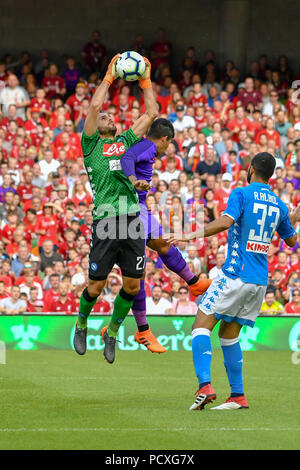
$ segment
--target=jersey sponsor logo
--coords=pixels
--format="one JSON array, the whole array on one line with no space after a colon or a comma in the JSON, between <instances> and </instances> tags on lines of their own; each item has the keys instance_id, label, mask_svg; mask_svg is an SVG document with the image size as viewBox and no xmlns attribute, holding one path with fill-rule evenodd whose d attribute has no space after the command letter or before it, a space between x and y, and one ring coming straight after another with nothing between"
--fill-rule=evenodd
<instances>
[{"instance_id":1,"label":"jersey sponsor logo","mask_svg":"<svg viewBox=\"0 0 300 470\"><path fill-rule=\"evenodd\" d=\"M122 170L122 169L121 165L120 160L110 160L109 163L110 171L113 171Z\"/></svg>"},{"instance_id":2,"label":"jersey sponsor logo","mask_svg":"<svg viewBox=\"0 0 300 470\"><path fill-rule=\"evenodd\" d=\"M125 147L123 143L121 141L120 143L106 144L103 145L103 156L106 157L110 157L116 155L123 155L125 152Z\"/></svg>"},{"instance_id":3,"label":"jersey sponsor logo","mask_svg":"<svg viewBox=\"0 0 300 470\"><path fill-rule=\"evenodd\" d=\"M269 244L261 243L257 242L253 242L248 240L246 248L246 251L250 252L254 252L258 253L267 254L269 248Z\"/></svg>"}]
</instances>

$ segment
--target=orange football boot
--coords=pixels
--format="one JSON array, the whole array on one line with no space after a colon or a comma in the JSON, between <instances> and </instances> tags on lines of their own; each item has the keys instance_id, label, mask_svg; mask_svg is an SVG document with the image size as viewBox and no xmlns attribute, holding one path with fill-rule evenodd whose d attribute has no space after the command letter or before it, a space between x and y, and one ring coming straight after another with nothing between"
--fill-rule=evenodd
<instances>
[{"instance_id":1,"label":"orange football boot","mask_svg":"<svg viewBox=\"0 0 300 470\"><path fill-rule=\"evenodd\" d=\"M198 279L198 281L194 284L190 286L189 286L191 294L196 297L205 293L209 286L211 285L212 281L211 279Z\"/></svg>"},{"instance_id":2,"label":"orange football boot","mask_svg":"<svg viewBox=\"0 0 300 470\"><path fill-rule=\"evenodd\" d=\"M149 328L148 330L141 332L137 331L134 337L135 341L139 343L139 344L143 344L147 349L153 353L155 352L160 354L166 352L166 348L160 344Z\"/></svg>"}]
</instances>

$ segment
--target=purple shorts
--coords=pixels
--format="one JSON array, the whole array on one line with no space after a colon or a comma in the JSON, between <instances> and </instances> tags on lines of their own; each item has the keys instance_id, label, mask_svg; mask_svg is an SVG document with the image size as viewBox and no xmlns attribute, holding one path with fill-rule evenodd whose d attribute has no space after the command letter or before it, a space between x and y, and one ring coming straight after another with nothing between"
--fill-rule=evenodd
<instances>
[{"instance_id":1,"label":"purple shorts","mask_svg":"<svg viewBox=\"0 0 300 470\"><path fill-rule=\"evenodd\" d=\"M144 226L145 234L145 243L150 239L156 239L162 236L163 232L162 228L160 224L156 218L147 207L146 205L142 204L140 204L141 211L140 212L139 217L142 222Z\"/></svg>"}]
</instances>

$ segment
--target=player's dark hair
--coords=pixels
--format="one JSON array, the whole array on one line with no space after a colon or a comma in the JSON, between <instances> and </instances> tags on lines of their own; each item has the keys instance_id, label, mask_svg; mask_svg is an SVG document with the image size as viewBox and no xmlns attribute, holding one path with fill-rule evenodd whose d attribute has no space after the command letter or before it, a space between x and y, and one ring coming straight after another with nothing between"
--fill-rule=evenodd
<instances>
[{"instance_id":1,"label":"player's dark hair","mask_svg":"<svg viewBox=\"0 0 300 470\"><path fill-rule=\"evenodd\" d=\"M276 165L276 161L275 159L270 153L266 152L261 152L257 154L256 154L252 160L251 164L253 167L255 171L256 175L263 179L264 181L268 181L274 173Z\"/></svg>"},{"instance_id":2,"label":"player's dark hair","mask_svg":"<svg viewBox=\"0 0 300 470\"><path fill-rule=\"evenodd\" d=\"M172 124L168 119L162 118L157 118L152 124L148 132L147 137L150 137L154 139L159 139L162 137L167 136L169 140L174 138L174 128Z\"/></svg>"}]
</instances>

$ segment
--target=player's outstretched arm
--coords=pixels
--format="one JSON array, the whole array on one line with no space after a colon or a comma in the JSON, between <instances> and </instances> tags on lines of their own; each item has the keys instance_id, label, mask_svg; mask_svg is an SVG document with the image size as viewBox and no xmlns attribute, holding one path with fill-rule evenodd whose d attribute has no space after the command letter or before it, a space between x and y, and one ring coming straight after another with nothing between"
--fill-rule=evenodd
<instances>
[{"instance_id":1,"label":"player's outstretched arm","mask_svg":"<svg viewBox=\"0 0 300 470\"><path fill-rule=\"evenodd\" d=\"M188 242L195 239L207 237L217 234L221 232L230 228L234 224L234 220L230 217L226 215L224 215L209 223L202 228L196 231L185 235L173 233L174 234L164 234L163 238L167 240L168 243L172 244L181 241Z\"/></svg>"},{"instance_id":2,"label":"player's outstretched arm","mask_svg":"<svg viewBox=\"0 0 300 470\"><path fill-rule=\"evenodd\" d=\"M106 96L110 86L117 76L116 74L115 67L116 62L120 54L118 52L112 59L108 67L106 74L101 83L96 90L90 104L89 110L86 118L84 127L84 131L86 135L91 136L97 131L97 118L103 104L105 102Z\"/></svg>"},{"instance_id":3,"label":"player's outstretched arm","mask_svg":"<svg viewBox=\"0 0 300 470\"><path fill-rule=\"evenodd\" d=\"M144 94L145 108L145 113L136 121L132 127L132 130L138 138L142 138L146 134L152 123L158 116L158 106L153 92L151 80L151 65L148 59L144 57L146 64L146 69L144 74L139 80L140 85L143 90Z\"/></svg>"}]
</instances>

